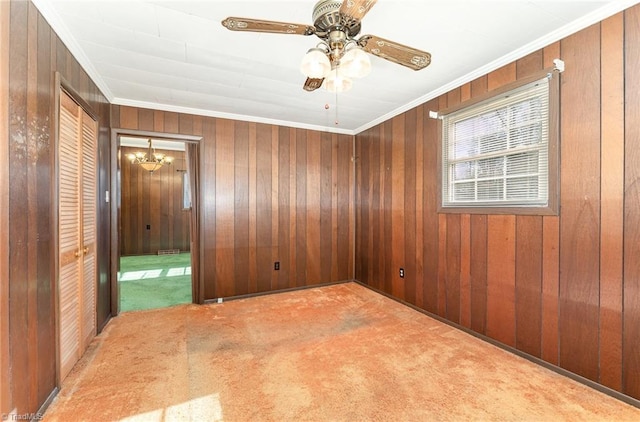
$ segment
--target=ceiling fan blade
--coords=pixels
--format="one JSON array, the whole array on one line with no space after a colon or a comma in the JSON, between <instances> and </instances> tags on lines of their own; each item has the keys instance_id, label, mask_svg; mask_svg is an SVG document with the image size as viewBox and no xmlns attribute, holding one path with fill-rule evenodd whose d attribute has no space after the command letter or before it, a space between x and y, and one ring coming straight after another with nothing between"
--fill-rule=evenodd
<instances>
[{"instance_id":1,"label":"ceiling fan blade","mask_svg":"<svg viewBox=\"0 0 640 422\"><path fill-rule=\"evenodd\" d=\"M322 84L324 80L324 78L307 78L303 86L303 90L310 92L315 90L319 88Z\"/></svg>"},{"instance_id":2,"label":"ceiling fan blade","mask_svg":"<svg viewBox=\"0 0 640 422\"><path fill-rule=\"evenodd\" d=\"M378 0L344 0L339 10L340 14L350 17L359 21L364 17L375 4Z\"/></svg>"},{"instance_id":3,"label":"ceiling fan blade","mask_svg":"<svg viewBox=\"0 0 640 422\"><path fill-rule=\"evenodd\" d=\"M358 40L358 44L366 51L374 55L390 61L410 68L414 70L419 70L428 66L431 61L431 55L430 53L419 50L391 41L372 35L364 35Z\"/></svg>"},{"instance_id":4,"label":"ceiling fan blade","mask_svg":"<svg viewBox=\"0 0 640 422\"><path fill-rule=\"evenodd\" d=\"M260 32L289 34L308 35L313 35L315 32L315 27L308 25L291 23L285 22L271 21L256 19L233 17L228 17L221 22L223 26L230 30L235 31Z\"/></svg>"}]
</instances>

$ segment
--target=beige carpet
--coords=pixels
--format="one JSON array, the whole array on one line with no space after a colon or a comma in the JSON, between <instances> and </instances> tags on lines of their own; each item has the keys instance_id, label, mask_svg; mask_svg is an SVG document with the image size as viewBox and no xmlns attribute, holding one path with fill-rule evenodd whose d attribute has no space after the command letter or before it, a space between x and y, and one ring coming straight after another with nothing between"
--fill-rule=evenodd
<instances>
[{"instance_id":1,"label":"beige carpet","mask_svg":"<svg viewBox=\"0 0 640 422\"><path fill-rule=\"evenodd\" d=\"M95 341L64 383L61 391L45 414L46 421L181 420L216 421L440 421L452 420L523 421L640 421L640 410L495 347L356 284L350 283L202 306L182 305L162 310L130 312L115 318Z\"/></svg>"}]
</instances>

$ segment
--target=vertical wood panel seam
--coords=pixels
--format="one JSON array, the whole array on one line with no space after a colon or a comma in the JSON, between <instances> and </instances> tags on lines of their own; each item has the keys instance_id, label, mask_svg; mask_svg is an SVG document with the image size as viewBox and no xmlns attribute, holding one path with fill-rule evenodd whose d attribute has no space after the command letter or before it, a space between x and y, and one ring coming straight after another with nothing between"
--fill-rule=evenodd
<instances>
[{"instance_id":1,"label":"vertical wood panel seam","mask_svg":"<svg viewBox=\"0 0 640 422\"><path fill-rule=\"evenodd\" d=\"M514 316L514 344L517 349L518 343L518 336L517 338L518 330L518 310L517 310L519 294L519 281L517 267L518 269L518 260L519 256L518 251L520 246L518 240L518 227L521 223L520 217L515 217L515 228L514 251Z\"/></svg>"},{"instance_id":2,"label":"vertical wood panel seam","mask_svg":"<svg viewBox=\"0 0 640 422\"><path fill-rule=\"evenodd\" d=\"M598 22L598 46L599 72L598 95L599 111L598 115L599 123L599 131L598 135L599 143L598 155L599 159L599 169L598 167L599 182L598 187L599 191L598 200L599 204L598 211L598 240L599 244L598 253L598 301L597 352L597 360L596 381L600 382L602 376L600 363L602 358L602 347L601 343L602 321L601 313L602 305L602 266L600 260L602 253L602 195L602 168L603 164L602 155L603 131L602 104L603 100L602 89L602 77L603 73L602 52L602 22Z\"/></svg>"},{"instance_id":3,"label":"vertical wood panel seam","mask_svg":"<svg viewBox=\"0 0 640 422\"><path fill-rule=\"evenodd\" d=\"M356 136L352 134L351 149L351 154L350 167L352 179L352 183L349 184L350 190L349 194L350 198L350 207L351 209L349 213L350 222L349 226L353 225L351 238L352 244L351 257L353 263L352 267L351 276L352 280L356 280L356 243L358 234L355 227L357 217L356 212L357 207L354 205L359 198L357 194L358 193L357 184L356 164L358 160L356 148Z\"/></svg>"},{"instance_id":4,"label":"vertical wood panel seam","mask_svg":"<svg viewBox=\"0 0 640 422\"><path fill-rule=\"evenodd\" d=\"M556 312L557 316L556 331L557 352L556 359L557 366L560 366L561 347L561 340L560 323L562 315L562 307L560 306L561 276L562 248L560 247L561 243L561 236L563 223L562 212L562 191L561 187L562 171L562 150L561 146L562 142L562 115L563 109L560 105L557 126L558 124L558 136L560 141L560 145L558 145L558 167L560 168L558 180L558 188L560 192L558 199L558 256L558 264L557 268L558 272L556 298L557 296L557 307ZM561 105L563 96L562 94L563 88L562 79L562 75L560 75L561 78L558 89L560 98L560 103ZM558 41L559 45L558 48L560 57L563 57L563 43Z\"/></svg>"},{"instance_id":5,"label":"vertical wood panel seam","mask_svg":"<svg viewBox=\"0 0 640 422\"><path fill-rule=\"evenodd\" d=\"M544 332L543 328L544 316L544 296L543 292L544 288L544 241L544 217L541 217L540 224L540 228L541 232L540 237L540 243L541 241L540 250L539 271L540 276L539 285L539 289L538 293L540 298L539 305L539 318L538 329L540 337L539 340L539 355L538 357L542 358L543 354L543 346Z\"/></svg>"},{"instance_id":6,"label":"vertical wood panel seam","mask_svg":"<svg viewBox=\"0 0 640 422\"><path fill-rule=\"evenodd\" d=\"M627 166L627 133L626 124L627 108L626 95L627 89L626 85L627 49L627 11L623 11L622 16L622 62L623 80L622 84L623 106L622 126L623 134L623 167L622 171L623 179L623 190L622 207L623 205L622 226L623 237L622 242L622 265L621 286L622 292L621 315L622 319L621 324L621 332L622 336L621 341L621 390L624 394L626 364L624 356L625 346L625 319L624 315L625 305L625 271L626 265L625 236L627 200L626 190Z\"/></svg>"}]
</instances>

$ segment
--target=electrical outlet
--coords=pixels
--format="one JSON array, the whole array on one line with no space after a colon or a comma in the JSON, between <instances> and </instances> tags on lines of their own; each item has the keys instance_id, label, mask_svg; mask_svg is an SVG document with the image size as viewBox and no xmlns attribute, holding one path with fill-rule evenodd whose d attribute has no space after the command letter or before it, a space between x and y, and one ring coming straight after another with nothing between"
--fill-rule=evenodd
<instances>
[{"instance_id":1,"label":"electrical outlet","mask_svg":"<svg viewBox=\"0 0 640 422\"><path fill-rule=\"evenodd\" d=\"M146 229L149 230L150 230L150 225L148 225L150 224L146 225Z\"/></svg>"},{"instance_id":2,"label":"electrical outlet","mask_svg":"<svg viewBox=\"0 0 640 422\"><path fill-rule=\"evenodd\" d=\"M274 270L278 271L280 268L280 263L281 262L277 261L275 262L274 263Z\"/></svg>"},{"instance_id":3,"label":"electrical outlet","mask_svg":"<svg viewBox=\"0 0 640 422\"><path fill-rule=\"evenodd\" d=\"M217 298L217 303L219 304L223 303L223 298Z\"/></svg>"},{"instance_id":4,"label":"electrical outlet","mask_svg":"<svg viewBox=\"0 0 640 422\"><path fill-rule=\"evenodd\" d=\"M399 270L399 274L400 278L404 278L404 268L400 268Z\"/></svg>"}]
</instances>

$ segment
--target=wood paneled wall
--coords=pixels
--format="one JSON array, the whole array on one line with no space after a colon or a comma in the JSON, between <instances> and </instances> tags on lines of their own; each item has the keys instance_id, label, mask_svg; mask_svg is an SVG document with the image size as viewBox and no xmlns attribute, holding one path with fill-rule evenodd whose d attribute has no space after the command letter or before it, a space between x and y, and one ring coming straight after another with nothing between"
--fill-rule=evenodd
<instances>
[{"instance_id":1,"label":"wood paneled wall","mask_svg":"<svg viewBox=\"0 0 640 422\"><path fill-rule=\"evenodd\" d=\"M137 165L132 165L126 157L127 153L135 153L140 148L121 147L121 235L120 239L121 255L133 255L156 254L158 250L179 249L183 252L190 250L190 211L183 209L183 176L186 172L186 155L184 151L172 151L156 150L174 158L174 162L169 166L165 166L152 174Z\"/></svg>"},{"instance_id":2,"label":"wood paneled wall","mask_svg":"<svg viewBox=\"0 0 640 422\"><path fill-rule=\"evenodd\" d=\"M0 413L5 413L12 406L10 375L9 298L9 162L9 142L10 136L7 123L9 114L8 109L9 87L9 38L10 6L8 2L0 2L0 122L0 172L0 381Z\"/></svg>"},{"instance_id":3,"label":"wood paneled wall","mask_svg":"<svg viewBox=\"0 0 640 422\"><path fill-rule=\"evenodd\" d=\"M99 192L102 199L109 185L109 106L107 101L30 1L0 2L0 45L2 70L0 74L0 127L9 129L0 138L0 163L9 176L9 183L0 182L1 225L0 244L1 324L3 340L0 344L1 384L0 413L7 414L12 411L19 415L36 412L56 387L56 328L55 299L56 279L54 274L55 242L52 229L55 206L52 196L54 189L55 115L55 71L59 73L99 117ZM108 244L109 240L109 211L104 201L98 201L99 223L98 267L99 275L98 298L98 324L104 324L110 313Z\"/></svg>"},{"instance_id":4,"label":"wood paneled wall","mask_svg":"<svg viewBox=\"0 0 640 422\"><path fill-rule=\"evenodd\" d=\"M356 278L394 296L500 342L640 400L640 202L640 6L635 6L420 106L356 136L357 174L356 225ZM428 117L428 110L440 110L492 90L549 66L558 57L566 62L566 70L561 76L560 215L552 216L440 214L436 211L439 183L437 166L438 122ZM405 268L405 279L399 278L399 267Z\"/></svg>"},{"instance_id":5,"label":"wood paneled wall","mask_svg":"<svg viewBox=\"0 0 640 422\"><path fill-rule=\"evenodd\" d=\"M353 175L351 161L354 137L300 129L114 105L112 109L113 128L202 136L200 144L201 164L201 211L203 232L201 249L205 300L352 279L353 227ZM280 262L280 271L274 271L275 261Z\"/></svg>"}]
</instances>

